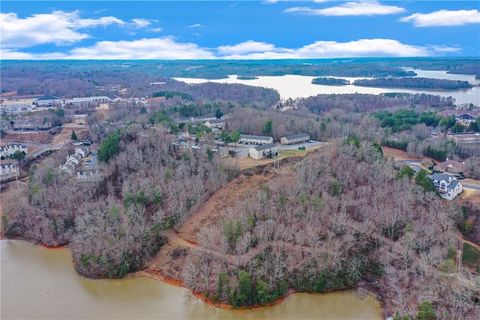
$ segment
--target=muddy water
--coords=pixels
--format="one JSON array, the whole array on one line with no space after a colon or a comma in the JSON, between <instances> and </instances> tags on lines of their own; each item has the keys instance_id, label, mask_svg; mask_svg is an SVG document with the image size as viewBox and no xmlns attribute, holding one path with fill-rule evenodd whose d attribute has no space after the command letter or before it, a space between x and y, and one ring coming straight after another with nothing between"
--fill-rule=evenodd
<instances>
[{"instance_id":1,"label":"muddy water","mask_svg":"<svg viewBox=\"0 0 480 320\"><path fill-rule=\"evenodd\" d=\"M130 278L119 280L93 280L80 277L73 268L69 249L48 249L20 241L11 241L1 240L1 319L106 319L132 318L167 319L381 319L381 307L371 295L362 297L353 291L349 291L324 294L293 294L278 305L251 310L238 310L222 309L211 306L194 297L188 290L148 278Z\"/></svg>"}]
</instances>

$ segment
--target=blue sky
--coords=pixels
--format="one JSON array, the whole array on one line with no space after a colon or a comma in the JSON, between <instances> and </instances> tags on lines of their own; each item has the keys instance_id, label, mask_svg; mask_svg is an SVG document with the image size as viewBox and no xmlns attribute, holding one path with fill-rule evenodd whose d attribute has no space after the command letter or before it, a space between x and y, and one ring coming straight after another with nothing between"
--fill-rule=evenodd
<instances>
[{"instance_id":1,"label":"blue sky","mask_svg":"<svg viewBox=\"0 0 480 320\"><path fill-rule=\"evenodd\" d=\"M2 1L0 27L1 59L190 59L231 58L235 59L264 58L309 58L375 56L480 56L480 17L478 1L386 1L364 0L338 1L268 1L146 1L142 2L116 1Z\"/></svg>"}]
</instances>

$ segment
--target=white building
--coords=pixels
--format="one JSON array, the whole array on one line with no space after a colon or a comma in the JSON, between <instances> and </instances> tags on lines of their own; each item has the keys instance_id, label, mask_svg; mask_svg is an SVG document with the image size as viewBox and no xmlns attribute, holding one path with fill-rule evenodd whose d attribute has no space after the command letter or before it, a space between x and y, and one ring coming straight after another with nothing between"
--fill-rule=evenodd
<instances>
[{"instance_id":1,"label":"white building","mask_svg":"<svg viewBox=\"0 0 480 320\"><path fill-rule=\"evenodd\" d=\"M453 176L448 174L440 173L434 173L428 177L433 181L435 187L439 192L442 198L449 200L452 200L458 195L462 192L463 188L462 184Z\"/></svg>"},{"instance_id":2,"label":"white building","mask_svg":"<svg viewBox=\"0 0 480 320\"><path fill-rule=\"evenodd\" d=\"M65 104L67 104L75 106L83 106L91 104L95 104L106 103L110 102L111 100L112 99L107 96L93 96L89 97L78 97L70 99L65 99Z\"/></svg>"},{"instance_id":3,"label":"white building","mask_svg":"<svg viewBox=\"0 0 480 320\"><path fill-rule=\"evenodd\" d=\"M456 117L456 122L462 125L467 127L473 122L475 122L475 117L467 113L463 114L462 114Z\"/></svg>"},{"instance_id":4,"label":"white building","mask_svg":"<svg viewBox=\"0 0 480 320\"><path fill-rule=\"evenodd\" d=\"M221 129L225 128L225 121L220 119L215 119L213 120L209 120L205 122L205 126L206 126L211 129L217 128L215 129Z\"/></svg>"},{"instance_id":5,"label":"white building","mask_svg":"<svg viewBox=\"0 0 480 320\"><path fill-rule=\"evenodd\" d=\"M281 144L289 145L290 144L296 144L300 143L307 142L310 140L310 135L305 133L299 133L301 134L296 134L283 137L280 140Z\"/></svg>"},{"instance_id":6,"label":"white building","mask_svg":"<svg viewBox=\"0 0 480 320\"><path fill-rule=\"evenodd\" d=\"M268 136L247 135L246 135L241 135L239 141L239 143L248 144L262 145L265 144L272 144L273 142L273 138Z\"/></svg>"},{"instance_id":7,"label":"white building","mask_svg":"<svg viewBox=\"0 0 480 320\"><path fill-rule=\"evenodd\" d=\"M81 169L76 172L76 177L77 181L86 182L99 181L101 178L101 174L99 170L97 169Z\"/></svg>"},{"instance_id":8,"label":"white building","mask_svg":"<svg viewBox=\"0 0 480 320\"><path fill-rule=\"evenodd\" d=\"M84 146L80 146L80 147L75 148L75 154L77 154L81 156L83 158L87 157L90 153L90 151L88 147Z\"/></svg>"},{"instance_id":9,"label":"white building","mask_svg":"<svg viewBox=\"0 0 480 320\"><path fill-rule=\"evenodd\" d=\"M249 156L254 159L258 160L259 159L266 158L270 158L275 156L278 155L278 148L276 144L270 143L269 144L265 144L253 147L249 149Z\"/></svg>"},{"instance_id":10,"label":"white building","mask_svg":"<svg viewBox=\"0 0 480 320\"><path fill-rule=\"evenodd\" d=\"M0 181L5 181L11 179L17 178L19 174L19 170L18 166L14 163L7 163L3 164L0 164Z\"/></svg>"},{"instance_id":11,"label":"white building","mask_svg":"<svg viewBox=\"0 0 480 320\"><path fill-rule=\"evenodd\" d=\"M25 145L19 144L9 144L0 147L0 157L1 157L5 158L10 157L17 151L24 152L26 155L27 153L27 148Z\"/></svg>"}]
</instances>

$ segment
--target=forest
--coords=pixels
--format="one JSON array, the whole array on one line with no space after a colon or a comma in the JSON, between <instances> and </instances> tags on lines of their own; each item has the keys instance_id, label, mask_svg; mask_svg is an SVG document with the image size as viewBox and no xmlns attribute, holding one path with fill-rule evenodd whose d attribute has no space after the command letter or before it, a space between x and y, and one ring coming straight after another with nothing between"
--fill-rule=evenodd
<instances>
[{"instance_id":1,"label":"forest","mask_svg":"<svg viewBox=\"0 0 480 320\"><path fill-rule=\"evenodd\" d=\"M387 78L365 79L356 80L352 83L357 86L374 87L381 87L404 88L418 89L439 90L451 90L468 89L474 86L467 81L440 79L427 78L419 77L414 78Z\"/></svg>"},{"instance_id":2,"label":"forest","mask_svg":"<svg viewBox=\"0 0 480 320\"><path fill-rule=\"evenodd\" d=\"M319 78L315 78L312 80L312 84L323 85L349 85L350 83L348 80L336 78L328 77L323 77Z\"/></svg>"},{"instance_id":3,"label":"forest","mask_svg":"<svg viewBox=\"0 0 480 320\"><path fill-rule=\"evenodd\" d=\"M99 148L99 160L103 161L102 170L104 178L101 182L84 183L72 181L69 176L57 169L63 158L64 152L30 169L28 189L13 193L5 202L2 226L7 237L20 237L49 246L68 245L72 248L75 267L80 274L95 278L102 277L119 278L142 267L145 260L158 251L164 241L161 231L182 223L185 218L212 193L237 174L235 169L224 166L212 153L171 149L172 137L161 128L144 130L136 124L115 132L105 138Z\"/></svg>"},{"instance_id":4,"label":"forest","mask_svg":"<svg viewBox=\"0 0 480 320\"><path fill-rule=\"evenodd\" d=\"M388 314L395 314L400 319L412 319L423 304L431 305L433 313L445 318L473 319L480 309L473 301L475 292L467 287L453 285L439 270L448 270L449 249L455 246L455 222L459 214L453 205L445 204L433 192L425 190L419 178L419 187L407 176L400 176L390 162L386 161L376 147L368 143L347 139L345 143L332 149L330 153L319 153L303 161L291 172L280 175L259 186L247 199L237 202L233 208L225 208L221 214L223 218L218 224L205 226L200 231L200 245L236 257L228 260L203 252L190 255L183 270L184 282L193 290L217 300L239 306L264 304L273 301L291 289L310 292L322 292L365 285L380 293Z\"/></svg>"}]
</instances>

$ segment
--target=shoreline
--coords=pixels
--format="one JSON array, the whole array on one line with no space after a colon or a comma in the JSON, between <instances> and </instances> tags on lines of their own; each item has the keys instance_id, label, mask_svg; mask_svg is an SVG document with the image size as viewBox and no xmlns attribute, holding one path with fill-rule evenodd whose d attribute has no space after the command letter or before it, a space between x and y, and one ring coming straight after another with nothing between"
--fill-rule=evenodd
<instances>
[{"instance_id":1,"label":"shoreline","mask_svg":"<svg viewBox=\"0 0 480 320\"><path fill-rule=\"evenodd\" d=\"M186 286L182 280L173 278L162 274L159 270L145 269L127 274L124 278L148 278L186 289L194 296L208 305L218 308L232 310L252 310L271 307L282 303L290 296L296 293L319 294L326 294L336 292L352 290L365 290L365 296L371 295L379 304L384 318L387 318L384 301L382 297L381 293L377 292L364 281L360 281L359 285L353 288L333 289L323 292L318 292L300 291L293 289L288 289L286 294L269 303L262 305L235 307L229 304L221 302L216 302L199 292L194 291ZM0 234L0 241L5 240L24 241L33 245L42 247L49 250L65 249L69 249L68 245L49 246L38 242L33 242L24 238L7 238L2 234ZM76 273L82 277L95 280L97 278L90 278L80 274L75 270ZM101 279L108 279L110 278L98 278ZM112 280L120 280L118 279L110 279Z\"/></svg>"}]
</instances>

